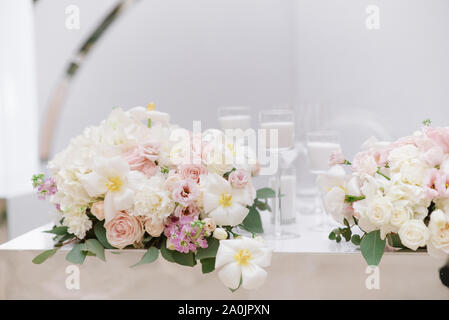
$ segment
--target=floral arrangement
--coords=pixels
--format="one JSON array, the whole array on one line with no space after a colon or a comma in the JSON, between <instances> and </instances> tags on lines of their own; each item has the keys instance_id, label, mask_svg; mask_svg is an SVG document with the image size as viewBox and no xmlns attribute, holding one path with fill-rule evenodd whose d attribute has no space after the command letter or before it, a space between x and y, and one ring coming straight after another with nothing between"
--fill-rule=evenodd
<instances>
[{"instance_id":1,"label":"floral arrangement","mask_svg":"<svg viewBox=\"0 0 449 320\"><path fill-rule=\"evenodd\" d=\"M203 274L221 268L217 275L228 288L235 290L241 286L247 289L258 288L264 281L267 274L263 268L270 265L271 251L257 233L263 232L259 211L268 209L267 199L275 196L270 188L254 189L252 179L261 168L249 149L242 161L237 161L236 153L240 152L223 132L213 129L197 134L171 124L169 114L154 110L154 104L149 104L147 108L135 107L126 112L116 107L100 125L87 128L47 165L52 177L46 177L42 174L35 175L31 179L40 199L47 199L54 204L58 213L57 222L53 228L46 232L54 234L55 247L40 254L32 261L38 264L55 254L58 249L68 244L73 246L65 258L72 263L81 264L88 255L105 260L105 249L146 249L145 255L134 266L154 262L160 254L168 261L191 267L201 262Z\"/></svg>"},{"instance_id":2,"label":"floral arrangement","mask_svg":"<svg viewBox=\"0 0 449 320\"><path fill-rule=\"evenodd\" d=\"M361 252L369 265L378 265L386 248L390 250L409 250L426 249L431 256L444 257L449 254L449 127L430 127L430 121L426 120L422 129L410 136L404 137L392 143L380 142L373 138L367 141L363 146L364 150L356 155L352 162L346 160L341 152L336 152L331 155L329 172L318 178L318 183L324 194L325 209L344 227L333 229L328 238L339 242L344 239L360 246ZM345 164L351 168L351 173L347 174L344 169ZM353 233L352 229L356 225L362 232Z\"/></svg>"}]
</instances>

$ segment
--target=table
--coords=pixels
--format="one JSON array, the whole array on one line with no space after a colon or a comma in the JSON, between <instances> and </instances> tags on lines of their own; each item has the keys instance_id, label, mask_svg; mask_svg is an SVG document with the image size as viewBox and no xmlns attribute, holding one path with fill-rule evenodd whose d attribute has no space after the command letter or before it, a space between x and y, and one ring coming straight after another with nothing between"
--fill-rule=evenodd
<instances>
[{"instance_id":1,"label":"table","mask_svg":"<svg viewBox=\"0 0 449 320\"><path fill-rule=\"evenodd\" d=\"M199 265L193 268L183 267L166 261L161 257L152 264L131 268L130 266L140 260L144 250L127 250L115 255L116 250L106 250L106 263L94 257L87 257L83 265L79 267L80 289L70 289L66 288L66 282L73 278L74 273L71 264L64 259L68 249L63 248L43 264L35 265L30 261L42 251L52 247L52 235L41 232L50 228L51 224L43 226L10 241L0 246L0 299L198 299L419 299L449 299L449 289L441 284L437 270L446 262L431 257L424 253L396 253L386 252L379 267L379 289L367 289L366 282L368 278L373 276L371 269L367 275L367 265L360 253L350 242L338 244L327 239L327 232L318 232L310 230L309 226L313 224L313 217L298 215L298 224L288 227L299 232L300 238L267 243L275 249L272 261L272 266L268 268L268 277L262 288L252 291L241 289L233 293L222 285L215 272L204 276Z\"/></svg>"}]
</instances>

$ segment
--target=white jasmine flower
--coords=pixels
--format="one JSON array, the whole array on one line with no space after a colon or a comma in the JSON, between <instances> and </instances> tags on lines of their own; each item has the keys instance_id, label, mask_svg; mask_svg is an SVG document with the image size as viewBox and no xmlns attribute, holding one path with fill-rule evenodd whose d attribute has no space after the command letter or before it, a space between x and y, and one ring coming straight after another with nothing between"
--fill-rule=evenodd
<instances>
[{"instance_id":1,"label":"white jasmine flower","mask_svg":"<svg viewBox=\"0 0 449 320\"><path fill-rule=\"evenodd\" d=\"M213 219L218 226L234 226L240 224L248 214L249 210L246 206L252 204L254 199L248 189L248 188L241 189L233 188L228 181L219 175L214 173L209 173L208 175L202 176L200 184L201 186L203 200L203 204L205 215Z\"/></svg>"},{"instance_id":2,"label":"white jasmine flower","mask_svg":"<svg viewBox=\"0 0 449 320\"><path fill-rule=\"evenodd\" d=\"M79 178L90 197L96 197L105 196L104 201L105 221L108 222L120 211L126 210L132 207L134 200L135 190L139 189L146 178L141 172L135 171L130 171L128 163L120 157L115 157L111 158L98 158L93 171Z\"/></svg>"},{"instance_id":3,"label":"white jasmine flower","mask_svg":"<svg viewBox=\"0 0 449 320\"><path fill-rule=\"evenodd\" d=\"M246 289L256 289L264 283L267 273L263 268L270 266L272 250L266 247L263 241L244 237L238 239L226 240L221 240L216 258L215 269L222 268L218 274L221 281L230 289L237 289L241 283L242 287Z\"/></svg>"}]
</instances>

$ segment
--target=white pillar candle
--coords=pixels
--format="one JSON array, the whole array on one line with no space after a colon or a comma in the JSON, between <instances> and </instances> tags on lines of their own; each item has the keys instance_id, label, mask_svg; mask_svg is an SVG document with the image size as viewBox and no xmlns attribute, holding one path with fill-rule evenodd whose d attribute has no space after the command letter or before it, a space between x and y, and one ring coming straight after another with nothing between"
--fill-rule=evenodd
<instances>
[{"instance_id":1,"label":"white pillar candle","mask_svg":"<svg viewBox=\"0 0 449 320\"><path fill-rule=\"evenodd\" d=\"M332 152L341 150L340 144L331 142L307 142L307 148L309 163L309 168L312 173L321 173L326 171L329 167L329 159Z\"/></svg>"},{"instance_id":2,"label":"white pillar candle","mask_svg":"<svg viewBox=\"0 0 449 320\"><path fill-rule=\"evenodd\" d=\"M296 175L285 175L281 177L281 196L280 200L281 214L281 224L290 224L296 221ZM269 180L269 187L275 189L276 187L276 178L272 176ZM273 211L275 205L275 199L271 199L269 204ZM271 220L274 224L274 215Z\"/></svg>"},{"instance_id":3,"label":"white pillar candle","mask_svg":"<svg viewBox=\"0 0 449 320\"><path fill-rule=\"evenodd\" d=\"M226 115L228 116L223 116L219 117L219 122L220 126L223 131L227 129L240 129L245 130L249 128L251 128L251 117L248 115Z\"/></svg>"},{"instance_id":4,"label":"white pillar candle","mask_svg":"<svg viewBox=\"0 0 449 320\"><path fill-rule=\"evenodd\" d=\"M261 124L261 128L266 130L266 143L268 148L273 148L277 146L271 146L270 142L271 140L270 135L270 129L274 129L277 130L278 134L277 148L284 149L290 148L294 146L294 122L265 122Z\"/></svg>"}]
</instances>

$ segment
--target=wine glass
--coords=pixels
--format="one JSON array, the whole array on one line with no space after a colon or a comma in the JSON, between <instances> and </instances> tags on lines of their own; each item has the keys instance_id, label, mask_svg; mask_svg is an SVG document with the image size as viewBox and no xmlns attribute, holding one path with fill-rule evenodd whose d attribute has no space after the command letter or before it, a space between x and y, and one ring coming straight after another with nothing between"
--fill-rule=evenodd
<instances>
[{"instance_id":1,"label":"wine glass","mask_svg":"<svg viewBox=\"0 0 449 320\"><path fill-rule=\"evenodd\" d=\"M288 195L292 192L295 192L295 188L287 187L293 183L296 185L296 175L283 175L291 165L294 159L295 131L295 122L294 111L291 109L271 109L269 110L261 111L259 115L259 120L260 128L266 130L266 140L268 152L277 157L278 163L274 177L270 180L270 185L275 191L276 196L272 202L272 207L274 219L274 234L267 234L267 238L272 238L275 240L298 237L298 234L283 231L281 225L283 221L290 221L295 218L296 211L291 202L292 197ZM272 141L271 136L272 130L277 130L278 140ZM293 182L291 177L295 177Z\"/></svg>"},{"instance_id":2,"label":"wine glass","mask_svg":"<svg viewBox=\"0 0 449 320\"><path fill-rule=\"evenodd\" d=\"M326 174L329 168L329 161L330 155L334 152L341 151L340 140L340 134L336 131L311 131L306 134L306 143L309 169L311 173L317 176L321 174ZM315 195L315 212L317 216L321 216L321 221L312 228L319 230L327 230L331 225L330 220L326 212L323 207L322 196L321 192L318 187L318 190Z\"/></svg>"}]
</instances>

